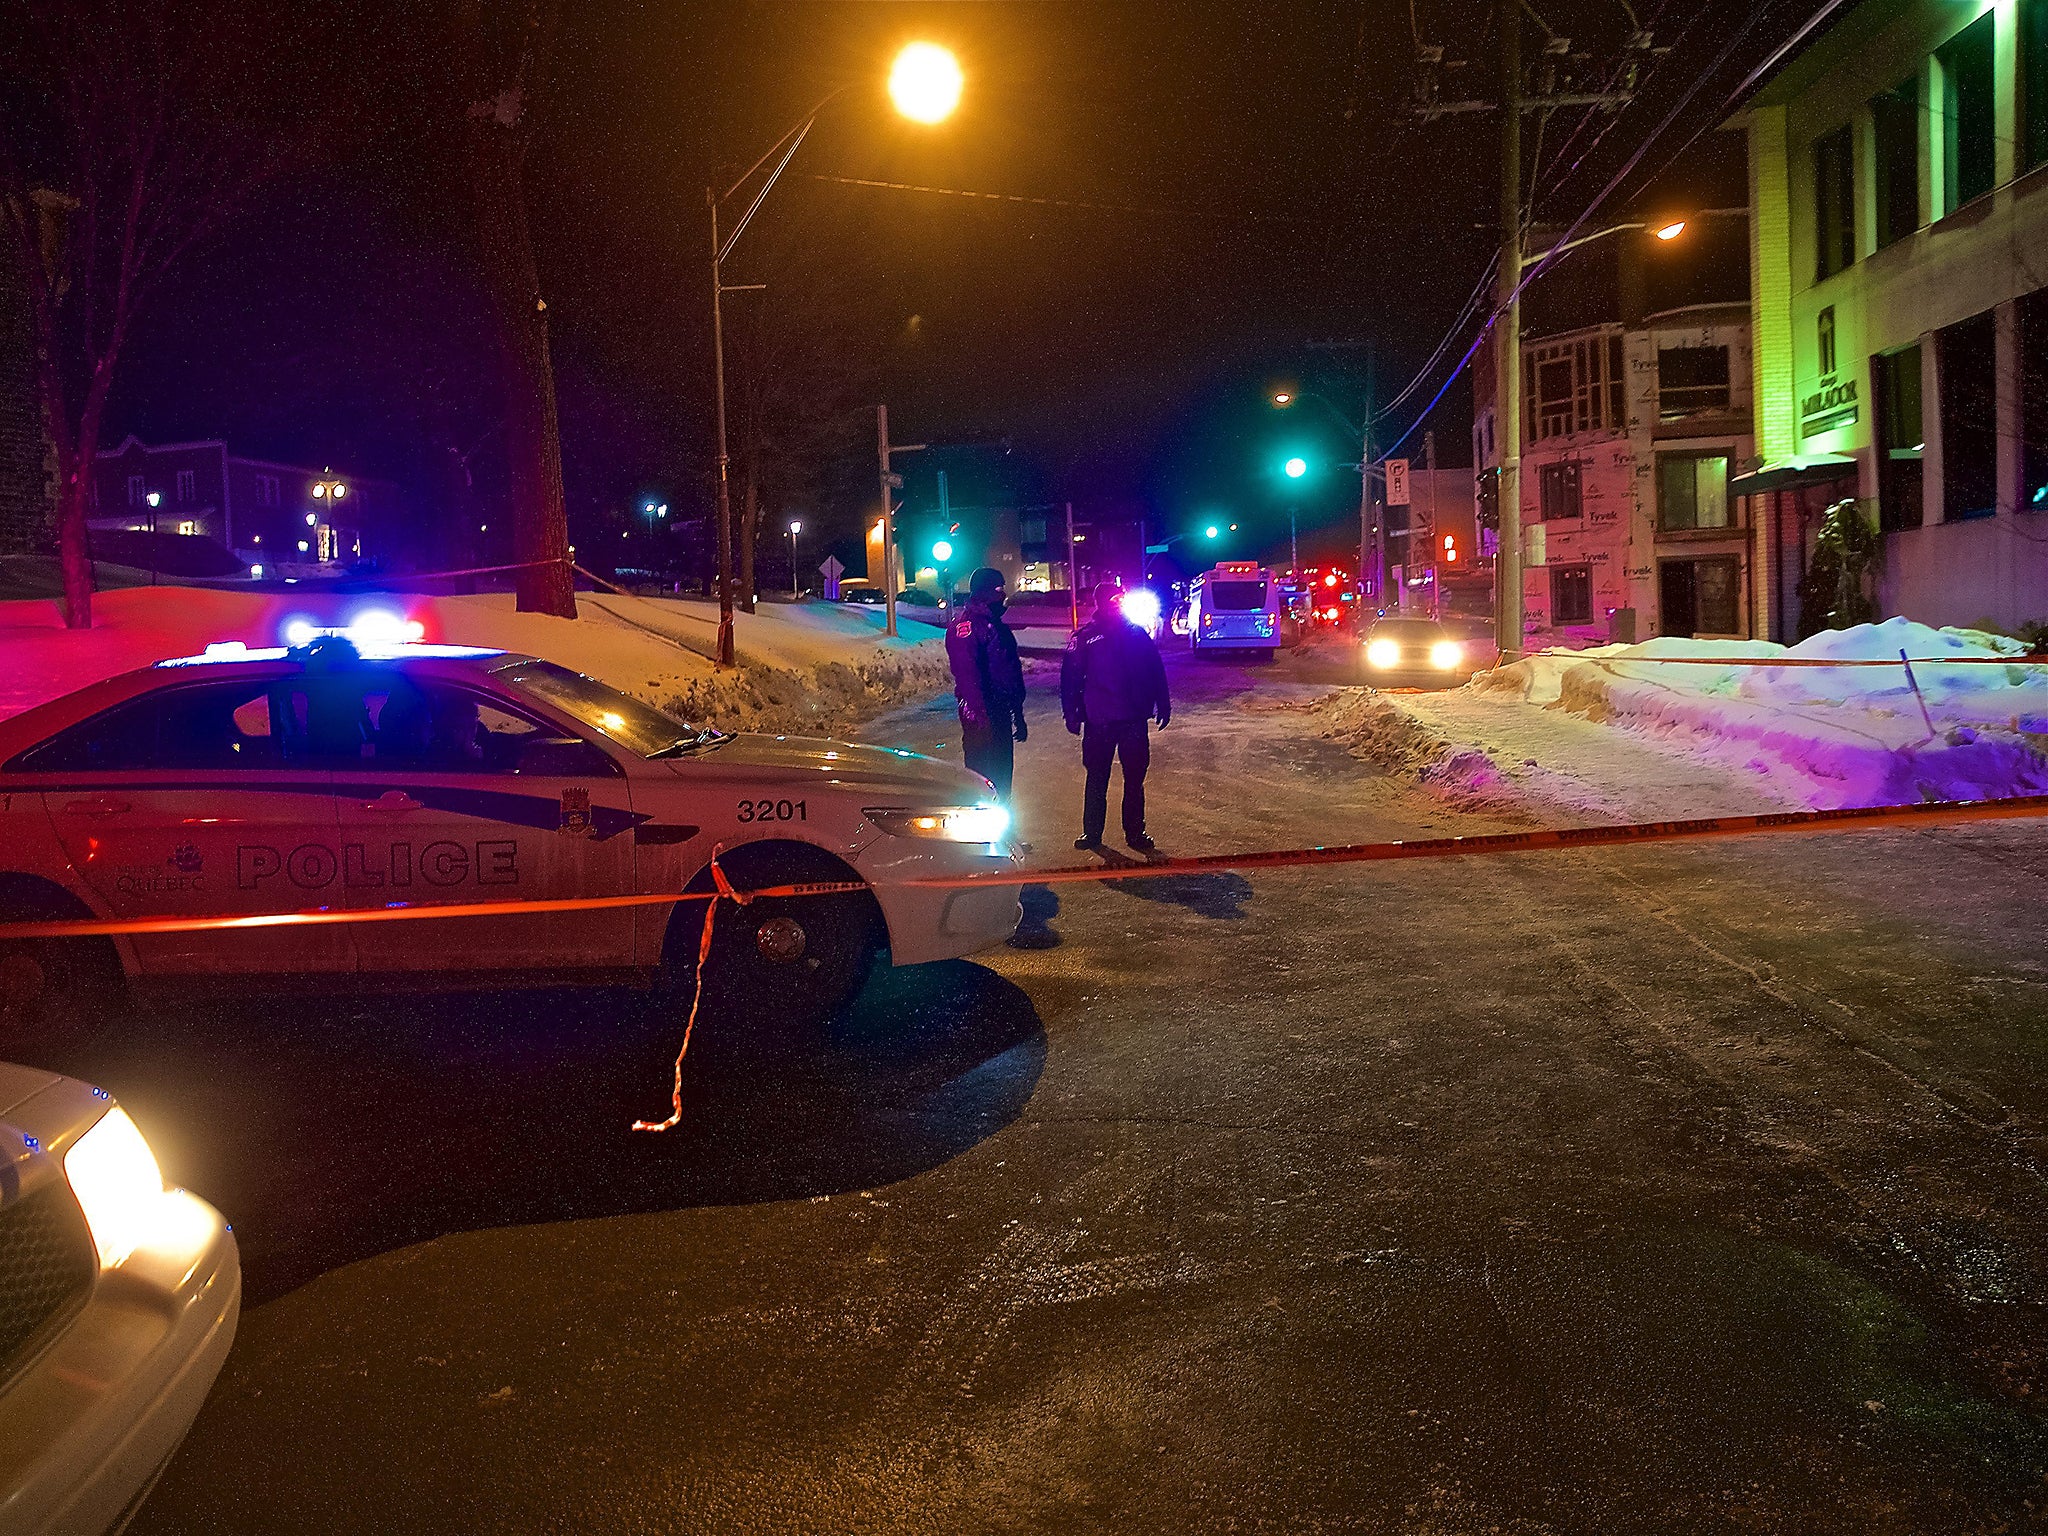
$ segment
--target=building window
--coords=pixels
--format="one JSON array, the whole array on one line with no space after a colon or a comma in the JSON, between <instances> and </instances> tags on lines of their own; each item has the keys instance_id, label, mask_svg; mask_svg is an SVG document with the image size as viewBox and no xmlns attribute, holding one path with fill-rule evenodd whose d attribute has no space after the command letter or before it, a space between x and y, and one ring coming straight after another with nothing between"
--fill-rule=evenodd
<instances>
[{"instance_id":1,"label":"building window","mask_svg":"<svg viewBox=\"0 0 2048 1536\"><path fill-rule=\"evenodd\" d=\"M1590 624L1592 619L1590 567L1585 565L1553 566L1550 570L1551 622L1555 625Z\"/></svg>"},{"instance_id":2,"label":"building window","mask_svg":"<svg viewBox=\"0 0 2048 1536\"><path fill-rule=\"evenodd\" d=\"M1735 556L1661 561L1659 569L1659 632L1665 636L1738 635L1742 632L1740 560Z\"/></svg>"},{"instance_id":3,"label":"building window","mask_svg":"<svg viewBox=\"0 0 2048 1536\"><path fill-rule=\"evenodd\" d=\"M1944 170L1943 213L1949 213L1991 190L1995 181L1994 12L1988 11L1936 52L1941 82L1942 163Z\"/></svg>"},{"instance_id":4,"label":"building window","mask_svg":"<svg viewBox=\"0 0 2048 1536\"><path fill-rule=\"evenodd\" d=\"M1541 465L1538 471L1538 483L1540 519L1545 522L1579 518L1582 514L1582 465L1575 460Z\"/></svg>"},{"instance_id":5,"label":"building window","mask_svg":"<svg viewBox=\"0 0 2048 1536\"><path fill-rule=\"evenodd\" d=\"M1913 233L1920 225L1919 184L1919 82L1917 76L1872 100L1876 241L1879 249Z\"/></svg>"},{"instance_id":6,"label":"building window","mask_svg":"<svg viewBox=\"0 0 2048 1536\"><path fill-rule=\"evenodd\" d=\"M1813 154L1815 184L1816 280L1824 279L1850 266L1855 259L1853 134L1846 124L1814 141Z\"/></svg>"},{"instance_id":7,"label":"building window","mask_svg":"<svg viewBox=\"0 0 2048 1536\"><path fill-rule=\"evenodd\" d=\"M1728 528L1729 520L1727 489L1728 457L1719 453L1660 454L1657 461L1658 501L1658 527L1665 532Z\"/></svg>"},{"instance_id":8,"label":"building window","mask_svg":"<svg viewBox=\"0 0 2048 1536\"><path fill-rule=\"evenodd\" d=\"M1923 520L1923 437L1921 377L1921 348L1917 345L1872 358L1873 407L1878 463L1879 526L1883 532L1920 528Z\"/></svg>"},{"instance_id":9,"label":"building window","mask_svg":"<svg viewBox=\"0 0 2048 1536\"><path fill-rule=\"evenodd\" d=\"M177 525L176 532L182 536L196 536L199 532L198 523L193 520L180 520Z\"/></svg>"},{"instance_id":10,"label":"building window","mask_svg":"<svg viewBox=\"0 0 2048 1536\"><path fill-rule=\"evenodd\" d=\"M1728 348L1724 347L1680 347L1659 349L1658 362L1659 416L1667 422L1700 412L1726 410L1730 403Z\"/></svg>"},{"instance_id":11,"label":"building window","mask_svg":"<svg viewBox=\"0 0 2048 1536\"><path fill-rule=\"evenodd\" d=\"M1619 331L1526 348L1524 355L1524 421L1526 438L1531 442L1585 431L1622 429L1625 425L1622 343Z\"/></svg>"},{"instance_id":12,"label":"building window","mask_svg":"<svg viewBox=\"0 0 2048 1536\"><path fill-rule=\"evenodd\" d=\"M1987 311L1938 331L1936 355L1940 414L1943 521L1952 521L1995 515L1997 502L1996 327L1994 313Z\"/></svg>"},{"instance_id":13,"label":"building window","mask_svg":"<svg viewBox=\"0 0 2048 1536\"><path fill-rule=\"evenodd\" d=\"M2039 289L2022 297L2017 304L2022 446L2020 505L2023 509L2048 513L2048 289ZM2036 6L2036 12L2048 12L2048 7Z\"/></svg>"},{"instance_id":14,"label":"building window","mask_svg":"<svg viewBox=\"0 0 2048 1536\"><path fill-rule=\"evenodd\" d=\"M2019 8L2019 67L2021 95L2019 161L2023 170L2048 162L2048 3L2035 0Z\"/></svg>"},{"instance_id":15,"label":"building window","mask_svg":"<svg viewBox=\"0 0 2048 1536\"><path fill-rule=\"evenodd\" d=\"M132 475L127 478L127 500L130 507L138 507L144 504L146 495L144 476Z\"/></svg>"},{"instance_id":16,"label":"building window","mask_svg":"<svg viewBox=\"0 0 2048 1536\"><path fill-rule=\"evenodd\" d=\"M175 488L177 500L182 503L189 503L196 498L196 476L194 470L182 469L176 471Z\"/></svg>"}]
</instances>

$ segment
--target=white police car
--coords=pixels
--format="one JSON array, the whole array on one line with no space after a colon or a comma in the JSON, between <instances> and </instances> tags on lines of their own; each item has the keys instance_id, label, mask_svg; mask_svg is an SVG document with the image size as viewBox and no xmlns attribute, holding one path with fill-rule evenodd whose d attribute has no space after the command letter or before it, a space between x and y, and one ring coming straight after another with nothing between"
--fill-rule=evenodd
<instances>
[{"instance_id":1,"label":"white police car","mask_svg":"<svg viewBox=\"0 0 2048 1536\"><path fill-rule=\"evenodd\" d=\"M237 1243L216 1210L182 1190L166 1189L151 1150L131 1119L100 1089L52 1074L0 1062L0 1533L96 1533L123 1526L187 1432L221 1368L235 1333L241 1301Z\"/></svg>"},{"instance_id":2,"label":"white police car","mask_svg":"<svg viewBox=\"0 0 2048 1536\"><path fill-rule=\"evenodd\" d=\"M0 723L0 920L181 918L710 891L712 850L733 888L858 881L866 890L720 905L706 987L725 1006L785 1019L823 1019L847 1003L884 947L899 965L964 955L1007 939L1020 915L1016 884L928 890L905 880L1012 868L1006 816L982 777L916 754L834 742L693 729L586 677L532 656L457 646L363 643L326 633L292 649L249 650L236 643L113 678ZM44 1041L112 984L334 980L471 985L649 982L696 963L703 906L686 902L440 918L125 934L110 938L0 939L0 1016L17 1037Z\"/></svg>"}]
</instances>

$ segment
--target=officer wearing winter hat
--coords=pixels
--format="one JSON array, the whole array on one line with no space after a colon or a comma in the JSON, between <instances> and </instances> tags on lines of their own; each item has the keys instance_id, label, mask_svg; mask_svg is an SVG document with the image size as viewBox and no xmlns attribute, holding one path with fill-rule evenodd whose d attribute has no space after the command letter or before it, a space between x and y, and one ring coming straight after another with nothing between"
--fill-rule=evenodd
<instances>
[{"instance_id":1,"label":"officer wearing winter hat","mask_svg":"<svg viewBox=\"0 0 2048 1536\"><path fill-rule=\"evenodd\" d=\"M1004 804L1010 802L1014 773L1014 747L1029 736L1024 711L1026 692L1016 636L1002 618L1006 605L1005 577L998 569L983 567L971 575L967 602L947 630L947 649L963 736L965 766L987 778Z\"/></svg>"},{"instance_id":2,"label":"officer wearing winter hat","mask_svg":"<svg viewBox=\"0 0 2048 1536\"><path fill-rule=\"evenodd\" d=\"M1123 770L1122 826L1127 847L1144 854L1157 848L1146 830L1145 781L1150 759L1149 728L1154 718L1163 729L1171 718L1171 702L1163 661L1150 634L1122 614L1122 591L1112 583L1095 587L1095 614L1068 639L1062 670L1062 706L1068 731L1081 736L1084 771L1083 835L1074 843L1077 850L1100 852L1106 823L1108 784L1113 764L1120 762Z\"/></svg>"}]
</instances>

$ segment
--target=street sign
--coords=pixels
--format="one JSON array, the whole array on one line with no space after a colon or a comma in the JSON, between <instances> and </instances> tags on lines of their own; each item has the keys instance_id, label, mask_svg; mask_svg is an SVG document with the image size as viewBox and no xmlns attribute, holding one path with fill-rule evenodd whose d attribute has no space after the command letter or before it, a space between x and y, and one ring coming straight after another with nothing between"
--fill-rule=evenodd
<instances>
[{"instance_id":1,"label":"street sign","mask_svg":"<svg viewBox=\"0 0 2048 1536\"><path fill-rule=\"evenodd\" d=\"M1145 546L1145 554L1164 554L1168 552L1169 546L1164 543L1159 544L1149 544Z\"/></svg>"},{"instance_id":2,"label":"street sign","mask_svg":"<svg viewBox=\"0 0 2048 1536\"><path fill-rule=\"evenodd\" d=\"M1410 461L1406 459L1390 459L1385 461L1386 474L1387 502L1389 506L1406 506L1411 504L1409 473Z\"/></svg>"},{"instance_id":3,"label":"street sign","mask_svg":"<svg viewBox=\"0 0 2048 1536\"><path fill-rule=\"evenodd\" d=\"M824 581L824 596L827 601L838 601L840 596L840 580L845 570L844 564L834 556L829 556L817 567Z\"/></svg>"}]
</instances>

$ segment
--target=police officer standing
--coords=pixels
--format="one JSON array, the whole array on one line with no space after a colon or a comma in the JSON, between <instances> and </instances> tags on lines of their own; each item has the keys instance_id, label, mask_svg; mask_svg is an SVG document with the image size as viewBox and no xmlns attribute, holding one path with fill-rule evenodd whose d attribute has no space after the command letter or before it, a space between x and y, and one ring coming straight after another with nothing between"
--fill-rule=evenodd
<instances>
[{"instance_id":1,"label":"police officer standing","mask_svg":"<svg viewBox=\"0 0 2048 1536\"><path fill-rule=\"evenodd\" d=\"M1171 708L1164 665L1151 635L1122 615L1119 588L1107 583L1095 587L1095 614L1070 637L1062 666L1062 705L1068 731L1081 736L1085 775L1083 836L1074 843L1077 849L1100 852L1106 820L1108 783L1113 762L1121 761L1123 774L1122 826L1127 846L1147 854L1157 847L1146 832L1144 782L1149 763L1149 721L1155 717L1162 729L1170 720Z\"/></svg>"},{"instance_id":2,"label":"police officer standing","mask_svg":"<svg viewBox=\"0 0 2048 1536\"><path fill-rule=\"evenodd\" d=\"M988 779L1005 805L1011 800L1014 771L1014 743L1028 739L1024 710L1026 691L1016 637L1002 617L1006 604L1005 578L999 570L981 567L970 578L969 599L947 631L947 648L963 735L965 766Z\"/></svg>"}]
</instances>

